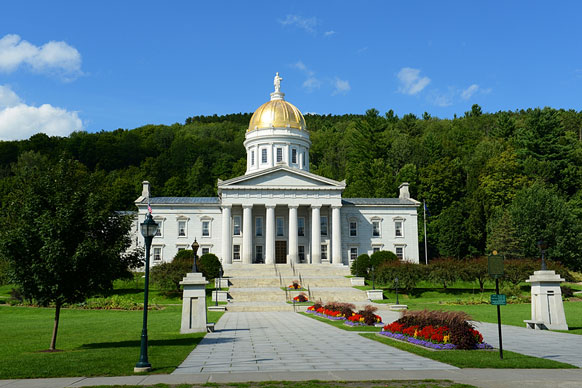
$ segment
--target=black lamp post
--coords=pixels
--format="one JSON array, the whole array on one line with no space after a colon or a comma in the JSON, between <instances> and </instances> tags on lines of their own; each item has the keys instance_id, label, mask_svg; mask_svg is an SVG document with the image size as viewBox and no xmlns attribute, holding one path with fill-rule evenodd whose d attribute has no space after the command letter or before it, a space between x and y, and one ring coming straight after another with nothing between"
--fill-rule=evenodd
<instances>
[{"instance_id":1,"label":"black lamp post","mask_svg":"<svg viewBox=\"0 0 582 388\"><path fill-rule=\"evenodd\" d=\"M375 289L375 269L373 263L371 267L372 275L372 285L374 291Z\"/></svg>"},{"instance_id":2,"label":"black lamp post","mask_svg":"<svg viewBox=\"0 0 582 388\"><path fill-rule=\"evenodd\" d=\"M197 252L199 248L199 242L198 244L195 237L195 241L192 244L192 248L194 255L192 271L194 273L198 272L196 262L197 256Z\"/></svg>"},{"instance_id":3,"label":"black lamp post","mask_svg":"<svg viewBox=\"0 0 582 388\"><path fill-rule=\"evenodd\" d=\"M146 372L151 370L151 365L148 361L147 348L148 341L147 326L148 301L149 281L149 272L150 250L153 237L155 236L158 229L158 224L153 219L150 213L147 213L144 222L140 224L141 228L141 232L145 241L145 275L144 298L143 329L142 327L140 357L138 362L134 368L134 372Z\"/></svg>"},{"instance_id":4,"label":"black lamp post","mask_svg":"<svg viewBox=\"0 0 582 388\"><path fill-rule=\"evenodd\" d=\"M223 274L222 270L222 266L220 269L219 267L219 279L218 286L215 281L215 287L216 291L215 296L215 306L218 306L218 290L221 289L221 279Z\"/></svg>"},{"instance_id":5,"label":"black lamp post","mask_svg":"<svg viewBox=\"0 0 582 388\"><path fill-rule=\"evenodd\" d=\"M398 284L399 280L397 276L394 280L395 284L396 298L396 304L399 305L398 290Z\"/></svg>"},{"instance_id":6,"label":"black lamp post","mask_svg":"<svg viewBox=\"0 0 582 388\"><path fill-rule=\"evenodd\" d=\"M540 248L542 260L541 266L541 270L547 270L547 267L545 259L545 252L547 248L547 243L543 240L539 240L537 243L539 250Z\"/></svg>"}]
</instances>

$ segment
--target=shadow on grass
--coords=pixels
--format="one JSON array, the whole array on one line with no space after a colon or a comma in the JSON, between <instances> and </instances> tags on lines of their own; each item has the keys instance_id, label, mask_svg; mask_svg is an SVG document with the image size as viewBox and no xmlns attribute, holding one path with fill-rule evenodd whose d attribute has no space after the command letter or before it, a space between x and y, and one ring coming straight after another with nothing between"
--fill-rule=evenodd
<instances>
[{"instance_id":1,"label":"shadow on grass","mask_svg":"<svg viewBox=\"0 0 582 388\"><path fill-rule=\"evenodd\" d=\"M184 338L180 338L161 340L148 340L148 346L194 346L199 344L203 337L186 337ZM108 342L103 342L84 344L76 349L95 349L112 348L116 348L139 347L141 342L139 339L137 340L126 341Z\"/></svg>"}]
</instances>

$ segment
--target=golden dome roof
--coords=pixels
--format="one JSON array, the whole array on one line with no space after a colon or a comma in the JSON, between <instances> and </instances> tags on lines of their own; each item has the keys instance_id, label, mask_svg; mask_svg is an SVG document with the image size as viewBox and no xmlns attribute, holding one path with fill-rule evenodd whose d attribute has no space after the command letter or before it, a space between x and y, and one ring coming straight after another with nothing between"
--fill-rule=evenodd
<instances>
[{"instance_id":1,"label":"golden dome roof","mask_svg":"<svg viewBox=\"0 0 582 388\"><path fill-rule=\"evenodd\" d=\"M284 94L280 90L280 81L282 80L277 73L274 83L275 85L275 90L271 95L271 100L260 106L254 113L249 124L248 131L265 128L293 128L301 130L306 130L305 120L299 109L292 104L284 100Z\"/></svg>"}]
</instances>

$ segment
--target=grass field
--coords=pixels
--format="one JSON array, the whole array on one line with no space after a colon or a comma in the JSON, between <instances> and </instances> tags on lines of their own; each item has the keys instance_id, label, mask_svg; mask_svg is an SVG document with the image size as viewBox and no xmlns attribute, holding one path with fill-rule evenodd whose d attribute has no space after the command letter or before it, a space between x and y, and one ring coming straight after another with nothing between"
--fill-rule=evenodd
<instances>
[{"instance_id":1,"label":"grass field","mask_svg":"<svg viewBox=\"0 0 582 388\"><path fill-rule=\"evenodd\" d=\"M372 333L362 333L360 335L412 353L461 368L508 368L531 369L537 368L544 369L555 369L578 368L569 364L562 363L551 360L533 357L509 351L503 351L504 359L500 359L498 351L482 350L453 350L431 351L418 346L394 340L390 338Z\"/></svg>"},{"instance_id":2,"label":"grass field","mask_svg":"<svg viewBox=\"0 0 582 388\"><path fill-rule=\"evenodd\" d=\"M448 380L410 380L404 381L396 380L356 381L329 381L312 380L308 381L273 381L238 383L222 383L190 384L168 385L169 384L143 385L136 385L110 386L106 388L209 388L299 388L397 388L475 388L475 386L466 384L461 384ZM102 386L97 387L86 387L89 388L105 388Z\"/></svg>"},{"instance_id":3,"label":"grass field","mask_svg":"<svg viewBox=\"0 0 582 388\"><path fill-rule=\"evenodd\" d=\"M16 307L0 306L0 379L78 376L100 376L131 375L140 353L140 341L143 311L82 310L74 309L62 309L56 348L62 351L52 353L42 352L49 347L52 331L54 308ZM200 341L206 333L179 335L181 310L179 306L168 306L163 310L153 310L148 313L149 360L153 368L153 373L169 373L177 367ZM209 312L208 317L209 322L216 322L223 313Z\"/></svg>"}]
</instances>

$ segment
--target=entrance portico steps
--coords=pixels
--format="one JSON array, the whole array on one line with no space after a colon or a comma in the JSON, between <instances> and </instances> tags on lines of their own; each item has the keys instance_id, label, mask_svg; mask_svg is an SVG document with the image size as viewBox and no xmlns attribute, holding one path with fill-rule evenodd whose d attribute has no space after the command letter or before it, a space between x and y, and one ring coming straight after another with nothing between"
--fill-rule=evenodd
<instances>
[{"instance_id":1,"label":"entrance portico steps","mask_svg":"<svg viewBox=\"0 0 582 388\"><path fill-rule=\"evenodd\" d=\"M346 277L350 275L349 269L346 265L329 264L325 263L320 265L302 264L297 264L293 266L286 264L260 264L244 265L236 263L224 266L224 275L230 282L229 291L230 299L227 305L228 311L294 311L293 305L286 302L301 292L308 294L307 287L311 294L310 300L316 301L321 299L322 302L335 301L348 302L360 305L370 304L366 292L352 287L350 279ZM305 291L290 290L286 292L280 287L287 287L295 281L299 282ZM296 306L297 311L305 310L307 306ZM376 305L381 308L386 306Z\"/></svg>"}]
</instances>

